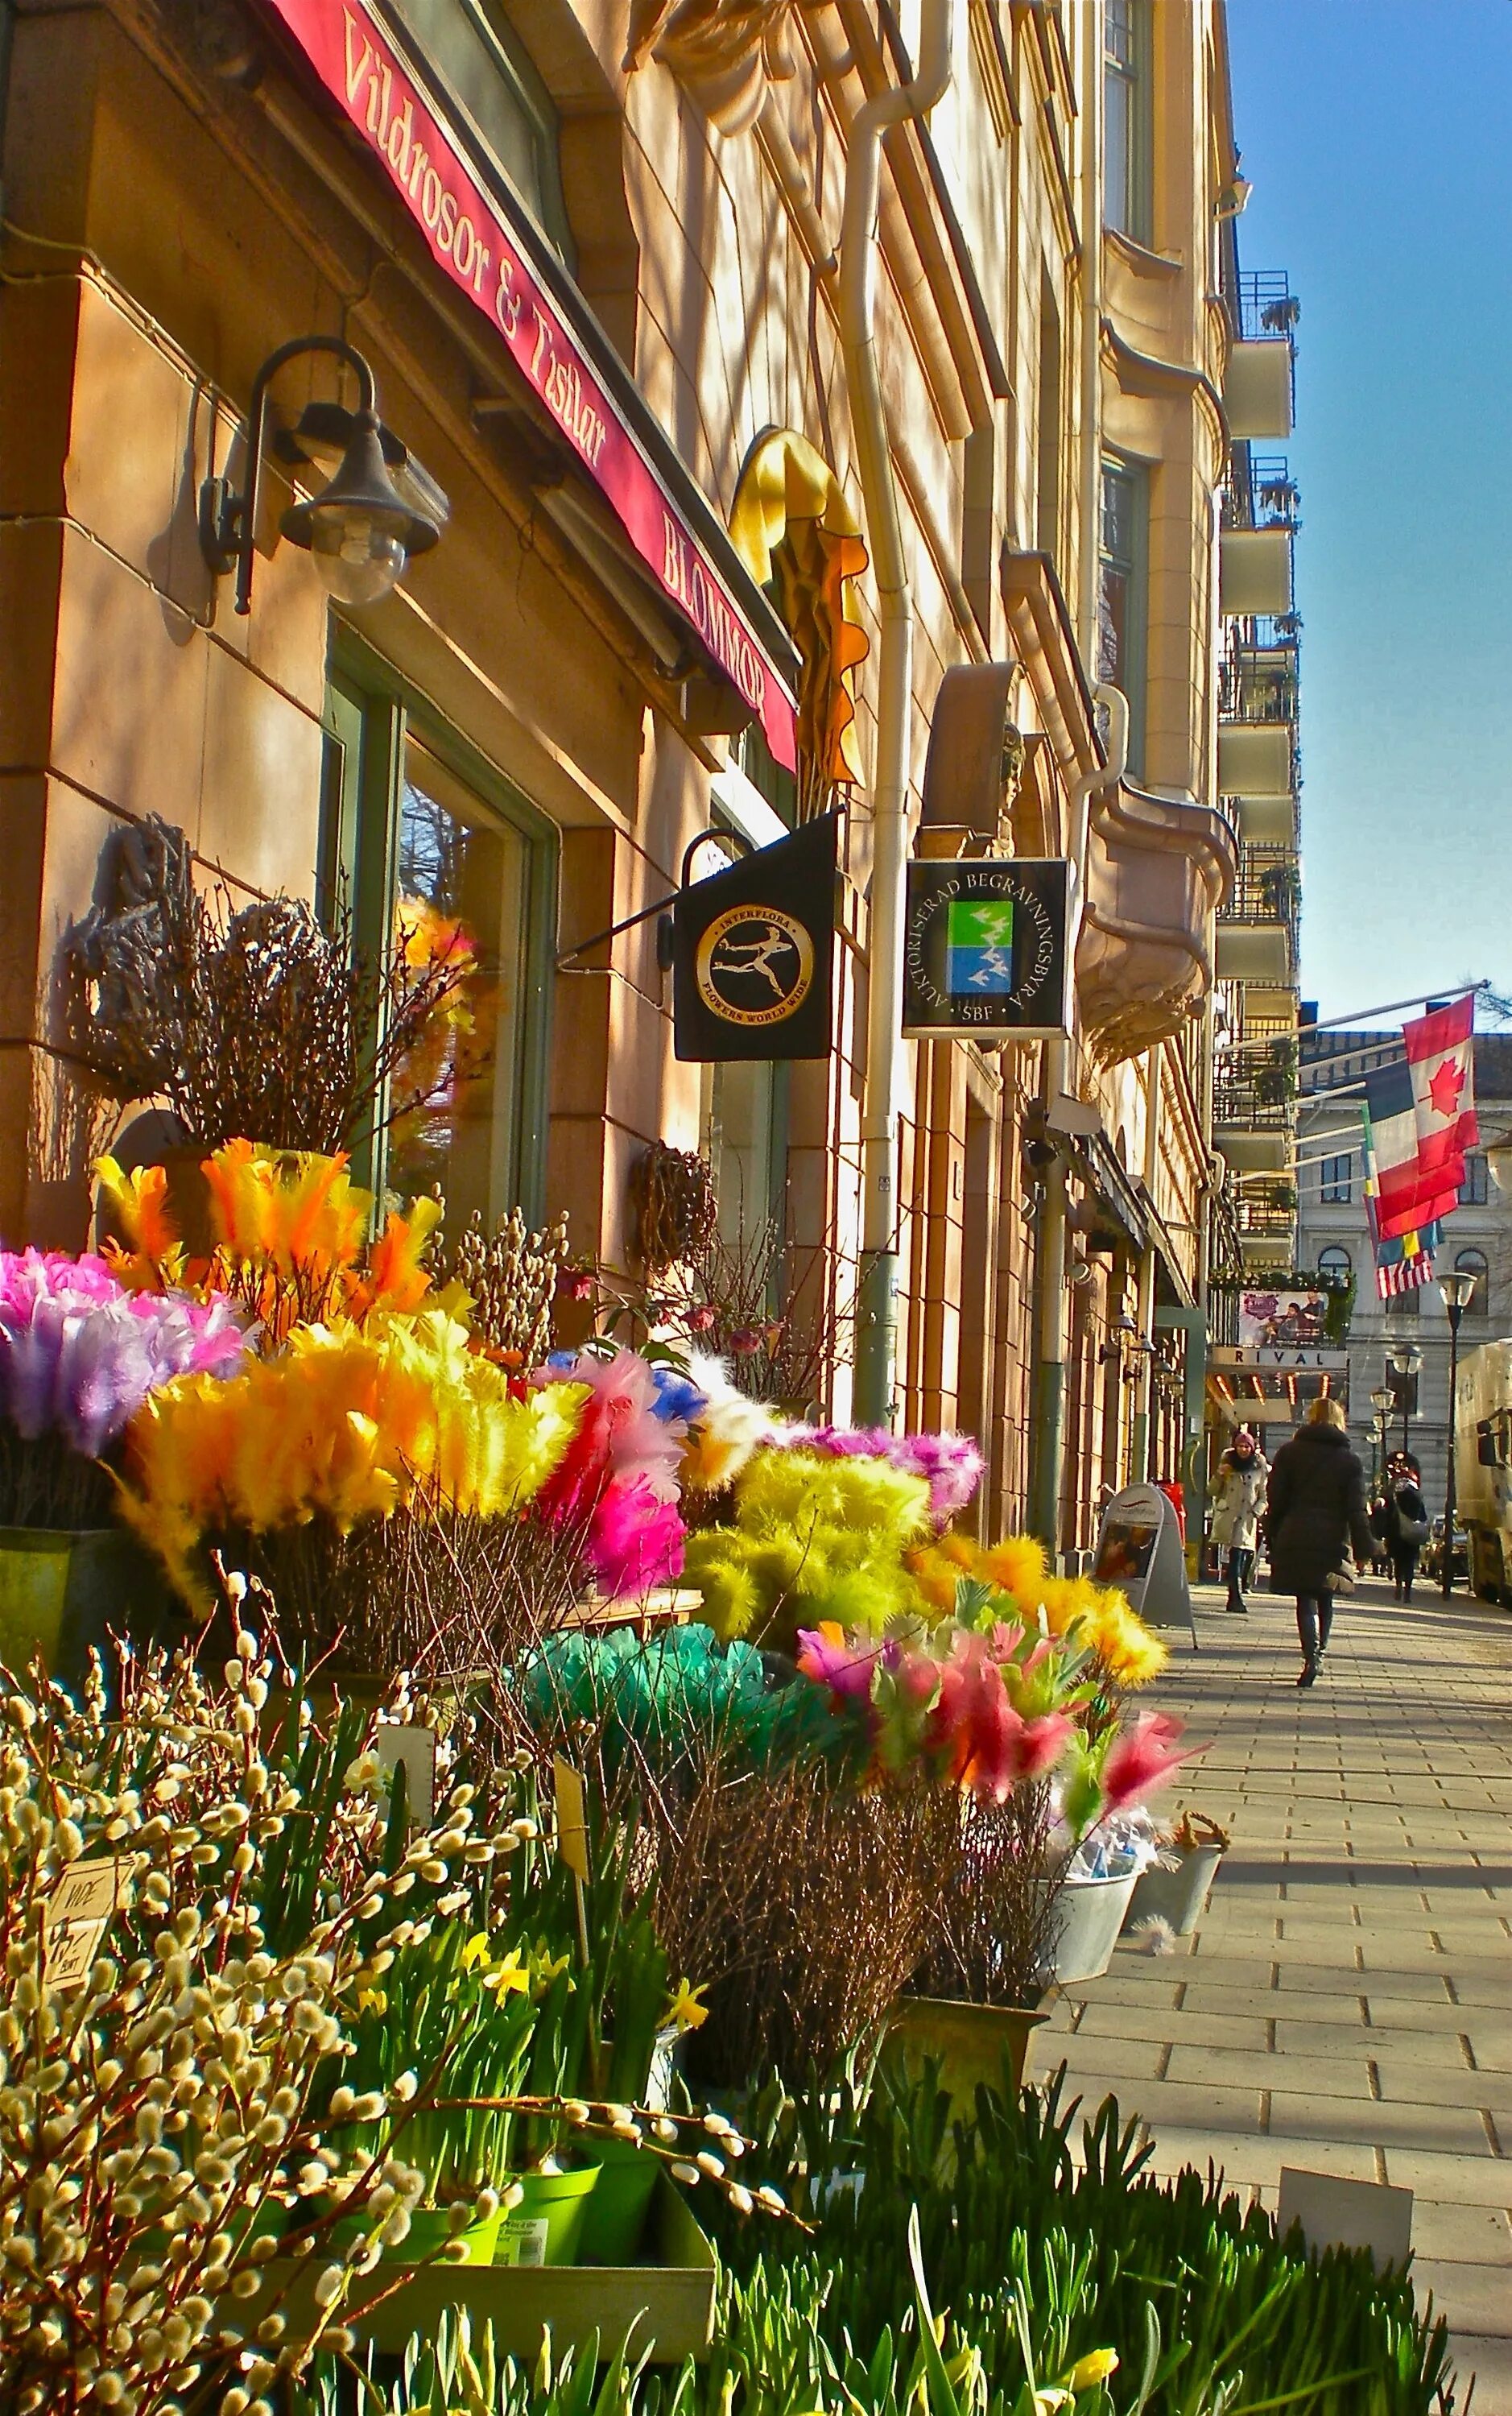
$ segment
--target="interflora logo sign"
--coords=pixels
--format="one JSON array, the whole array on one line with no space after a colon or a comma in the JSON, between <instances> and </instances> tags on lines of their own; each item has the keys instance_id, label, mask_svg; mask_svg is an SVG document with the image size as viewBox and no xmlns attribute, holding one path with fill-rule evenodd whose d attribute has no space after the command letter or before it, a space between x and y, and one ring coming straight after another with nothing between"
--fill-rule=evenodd
<instances>
[{"instance_id":1,"label":"interflora logo sign","mask_svg":"<svg viewBox=\"0 0 1512 2416\"><path fill-rule=\"evenodd\" d=\"M1028 1039L1069 1030L1070 864L1068 859L1009 859L965 862L913 861L908 867L906 914L904 1031L911 1035L998 1034Z\"/></svg>"},{"instance_id":2,"label":"interflora logo sign","mask_svg":"<svg viewBox=\"0 0 1512 2416\"><path fill-rule=\"evenodd\" d=\"M836 818L828 815L679 893L674 909L673 989L675 1054L683 1061L789 1060L826 1056L830 1049L836 847Z\"/></svg>"},{"instance_id":3,"label":"interflora logo sign","mask_svg":"<svg viewBox=\"0 0 1512 2416\"><path fill-rule=\"evenodd\" d=\"M701 639L756 716L776 761L791 771L796 765L796 710L793 698L608 394L526 256L533 247L530 230L472 171L463 143L447 132L377 18L361 0L267 0L357 132L379 160L443 273L489 322L620 520L636 551L666 593L696 627Z\"/></svg>"}]
</instances>

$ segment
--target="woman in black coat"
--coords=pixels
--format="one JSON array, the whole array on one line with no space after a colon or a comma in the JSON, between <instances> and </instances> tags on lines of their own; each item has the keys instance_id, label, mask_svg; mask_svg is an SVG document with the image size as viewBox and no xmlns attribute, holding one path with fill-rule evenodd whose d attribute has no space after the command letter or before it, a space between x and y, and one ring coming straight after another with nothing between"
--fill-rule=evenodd
<instances>
[{"instance_id":1,"label":"woman in black coat","mask_svg":"<svg viewBox=\"0 0 1512 2416\"><path fill-rule=\"evenodd\" d=\"M1268 1537L1272 1590L1295 1595L1304 1665L1297 1685L1312 1686L1332 1628L1333 1579L1340 1573L1351 1542L1358 1561L1368 1561L1372 1548L1362 1465L1349 1444L1343 1410L1330 1397L1321 1396L1310 1405L1305 1422L1275 1456L1268 1487Z\"/></svg>"},{"instance_id":2,"label":"woman in black coat","mask_svg":"<svg viewBox=\"0 0 1512 2416\"><path fill-rule=\"evenodd\" d=\"M1430 1532L1429 1515L1421 1488L1421 1472L1416 1459L1405 1452L1394 1456L1384 1510L1385 1533L1394 1572L1396 1601L1410 1604L1419 1551Z\"/></svg>"}]
</instances>

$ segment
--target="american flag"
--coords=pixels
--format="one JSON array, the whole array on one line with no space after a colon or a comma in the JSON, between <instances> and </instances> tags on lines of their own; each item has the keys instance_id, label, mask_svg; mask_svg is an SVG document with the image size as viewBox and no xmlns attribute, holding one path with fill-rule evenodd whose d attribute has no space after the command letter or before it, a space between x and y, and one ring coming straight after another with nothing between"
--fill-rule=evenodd
<instances>
[{"instance_id":1,"label":"american flag","mask_svg":"<svg viewBox=\"0 0 1512 2416\"><path fill-rule=\"evenodd\" d=\"M1434 1268L1434 1259L1431 1250L1418 1250L1412 1255L1386 1264L1377 1263L1375 1272L1377 1294L1384 1301L1417 1289L1431 1279Z\"/></svg>"}]
</instances>

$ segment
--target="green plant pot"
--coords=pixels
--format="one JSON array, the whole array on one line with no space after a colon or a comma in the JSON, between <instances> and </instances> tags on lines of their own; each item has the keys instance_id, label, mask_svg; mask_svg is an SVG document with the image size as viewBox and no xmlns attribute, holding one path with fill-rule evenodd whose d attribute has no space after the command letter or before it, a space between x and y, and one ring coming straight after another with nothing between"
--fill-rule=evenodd
<instances>
[{"instance_id":1,"label":"green plant pot","mask_svg":"<svg viewBox=\"0 0 1512 2416\"><path fill-rule=\"evenodd\" d=\"M898 1998L890 2017L885 2053L901 2061L906 2070L919 2073L929 2061L939 2062L941 2082L955 2108L967 2113L973 2107L978 2084L1001 2091L1009 2079L1016 2091L1024 2083L1034 2032L1049 2016L1029 2007L1001 2006L921 1996Z\"/></svg>"},{"instance_id":2,"label":"green plant pot","mask_svg":"<svg viewBox=\"0 0 1512 2416\"><path fill-rule=\"evenodd\" d=\"M142 1563L132 1537L118 1528L64 1531L0 1527L0 1660L19 1675L39 1654L50 1675L76 1684L86 1672L90 1650L106 1644L108 1629L126 1630L142 1606Z\"/></svg>"},{"instance_id":3,"label":"green plant pot","mask_svg":"<svg viewBox=\"0 0 1512 2416\"><path fill-rule=\"evenodd\" d=\"M600 2159L597 2182L588 2198L578 2251L582 2261L621 2267L634 2262L642 2243L660 2167L658 2158L624 2140L607 2139L594 2144Z\"/></svg>"},{"instance_id":4,"label":"green plant pot","mask_svg":"<svg viewBox=\"0 0 1512 2416\"><path fill-rule=\"evenodd\" d=\"M449 2241L460 2240L464 2254L441 2261L489 2266L495 2261L502 2217L500 2213L468 2226L459 2234L453 2231L447 2209L421 2208L412 2211L408 2236L398 2246L383 2247L382 2260L402 2265L415 2265L439 2256Z\"/></svg>"},{"instance_id":5,"label":"green plant pot","mask_svg":"<svg viewBox=\"0 0 1512 2416\"><path fill-rule=\"evenodd\" d=\"M527 2173L516 2177L523 2195L520 2203L503 2215L499 2227L495 2262L514 2266L569 2266L577 2263L589 2204L599 2179L599 2166L593 2165L557 2174Z\"/></svg>"}]
</instances>

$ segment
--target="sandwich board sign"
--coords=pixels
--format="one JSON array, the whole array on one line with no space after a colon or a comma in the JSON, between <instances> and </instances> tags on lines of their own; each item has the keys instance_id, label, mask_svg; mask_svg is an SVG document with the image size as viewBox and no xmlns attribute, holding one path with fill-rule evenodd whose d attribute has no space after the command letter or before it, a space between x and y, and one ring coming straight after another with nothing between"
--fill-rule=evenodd
<instances>
[{"instance_id":1,"label":"sandwich board sign","mask_svg":"<svg viewBox=\"0 0 1512 2416\"><path fill-rule=\"evenodd\" d=\"M1188 1570L1175 1506L1160 1487L1146 1483L1129 1487L1114 1496L1103 1512L1092 1576L1095 1582L1123 1591L1132 1608L1153 1627L1168 1627L1188 1623L1196 1643Z\"/></svg>"}]
</instances>

